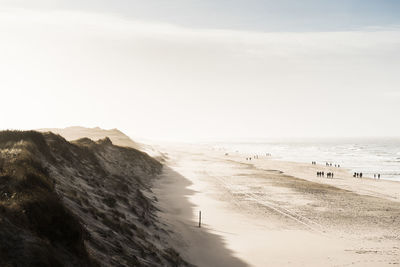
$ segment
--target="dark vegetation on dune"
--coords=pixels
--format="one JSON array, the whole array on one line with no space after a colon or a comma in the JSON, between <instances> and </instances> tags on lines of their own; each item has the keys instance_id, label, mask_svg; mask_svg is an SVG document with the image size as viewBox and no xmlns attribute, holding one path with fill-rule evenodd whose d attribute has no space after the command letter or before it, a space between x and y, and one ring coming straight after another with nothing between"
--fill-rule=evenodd
<instances>
[{"instance_id":1,"label":"dark vegetation on dune","mask_svg":"<svg viewBox=\"0 0 400 267\"><path fill-rule=\"evenodd\" d=\"M162 165L146 154L131 148L114 146L108 138L95 142L87 138L69 142L60 136L52 133L40 133L32 131L2 131L0 135L0 266L183 266L187 265L175 250L167 246L165 241L169 234L162 230L155 214L154 199L151 194L151 181L162 170Z\"/></svg>"}]
</instances>

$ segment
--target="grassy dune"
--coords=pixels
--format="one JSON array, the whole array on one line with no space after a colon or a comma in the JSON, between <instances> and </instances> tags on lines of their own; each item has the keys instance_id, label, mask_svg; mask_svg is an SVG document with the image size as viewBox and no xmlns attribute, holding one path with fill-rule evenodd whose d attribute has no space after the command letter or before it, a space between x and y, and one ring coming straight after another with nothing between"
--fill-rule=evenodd
<instances>
[{"instance_id":1,"label":"grassy dune","mask_svg":"<svg viewBox=\"0 0 400 267\"><path fill-rule=\"evenodd\" d=\"M116 146L107 138L95 142L86 138L72 142L52 133L40 133L32 131L2 131L0 135L0 266L7 266L176 266L187 265L180 257L178 253L167 245L168 235L162 228L155 214L154 199L151 194L152 181L162 169L161 164L143 152L130 148Z\"/></svg>"}]
</instances>

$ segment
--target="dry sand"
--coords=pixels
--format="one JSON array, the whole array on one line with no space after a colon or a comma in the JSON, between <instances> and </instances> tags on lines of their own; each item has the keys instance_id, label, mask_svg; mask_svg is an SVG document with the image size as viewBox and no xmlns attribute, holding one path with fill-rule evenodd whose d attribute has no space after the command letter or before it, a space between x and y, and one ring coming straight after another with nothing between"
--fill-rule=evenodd
<instances>
[{"instance_id":1,"label":"dry sand","mask_svg":"<svg viewBox=\"0 0 400 267\"><path fill-rule=\"evenodd\" d=\"M167 145L158 148L162 151L168 153L169 159L163 175L156 184L154 191L159 200L160 214L169 229L175 233L170 243L177 248L188 261L199 266L373 266L391 266L400 264L400 183L381 180L353 178L347 170L316 165L278 161L263 157L247 162L244 154L227 155L222 151L215 151L199 146ZM320 178L315 175L317 171L335 171L335 179ZM198 228L198 213L201 209L203 222L202 228Z\"/></svg>"}]
</instances>

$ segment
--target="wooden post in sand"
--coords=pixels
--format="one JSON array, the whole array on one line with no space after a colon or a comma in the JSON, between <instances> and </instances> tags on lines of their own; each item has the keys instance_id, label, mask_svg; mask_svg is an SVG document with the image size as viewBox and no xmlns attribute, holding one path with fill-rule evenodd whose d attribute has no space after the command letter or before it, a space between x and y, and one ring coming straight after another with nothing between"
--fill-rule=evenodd
<instances>
[{"instance_id":1,"label":"wooden post in sand","mask_svg":"<svg viewBox=\"0 0 400 267\"><path fill-rule=\"evenodd\" d=\"M201 211L199 211L199 228L201 228Z\"/></svg>"}]
</instances>

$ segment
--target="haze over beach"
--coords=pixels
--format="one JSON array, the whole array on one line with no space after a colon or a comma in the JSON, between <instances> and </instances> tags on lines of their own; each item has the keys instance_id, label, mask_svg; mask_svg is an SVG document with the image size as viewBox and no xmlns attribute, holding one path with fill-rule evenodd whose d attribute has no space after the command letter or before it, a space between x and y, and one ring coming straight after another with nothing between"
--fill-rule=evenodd
<instances>
[{"instance_id":1,"label":"haze over beach","mask_svg":"<svg viewBox=\"0 0 400 267\"><path fill-rule=\"evenodd\" d=\"M390 266L400 264L400 124L395 120L400 114L400 2L393 0L218 1L56 0L0 0L0 80L2 117L0 121L0 266L363 266Z\"/></svg>"},{"instance_id":2,"label":"haze over beach","mask_svg":"<svg viewBox=\"0 0 400 267\"><path fill-rule=\"evenodd\" d=\"M399 6L396 1L303 1L237 1L233 3L225 1L176 1L165 3L158 1L35 1L13 1L1 0L1 88L8 91L4 98L17 99L20 106L25 107L2 119L5 128L25 129L85 125L90 127L117 128L134 137L179 141L281 137L328 137L399 136L399 125L386 117L394 117L398 114L399 84ZM4 111L13 109L16 105L12 100L1 104Z\"/></svg>"}]
</instances>

